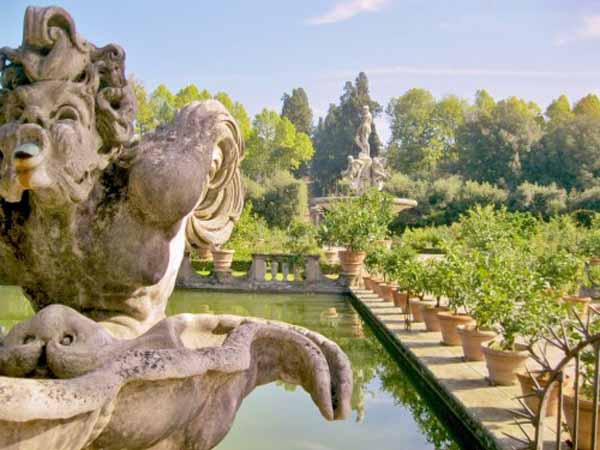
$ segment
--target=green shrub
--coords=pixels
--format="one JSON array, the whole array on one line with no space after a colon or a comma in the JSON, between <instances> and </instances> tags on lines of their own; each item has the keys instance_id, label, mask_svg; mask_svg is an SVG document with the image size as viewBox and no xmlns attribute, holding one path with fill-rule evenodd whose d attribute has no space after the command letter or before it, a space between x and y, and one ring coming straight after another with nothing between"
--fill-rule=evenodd
<instances>
[{"instance_id":1,"label":"green shrub","mask_svg":"<svg viewBox=\"0 0 600 450\"><path fill-rule=\"evenodd\" d=\"M264 217L269 226L285 229L296 219L300 219L308 216L308 193L306 184L301 180L296 179L290 174L286 172L276 172L273 177L266 181L264 187L265 190L262 196L254 201L254 206L255 210L260 216Z\"/></svg>"},{"instance_id":2,"label":"green shrub","mask_svg":"<svg viewBox=\"0 0 600 450\"><path fill-rule=\"evenodd\" d=\"M477 206L464 214L454 228L459 242L467 247L487 251L501 243L514 246L527 245L528 241L536 234L538 222L529 214L509 212L505 209L496 210L491 206L481 207Z\"/></svg>"},{"instance_id":3,"label":"green shrub","mask_svg":"<svg viewBox=\"0 0 600 450\"><path fill-rule=\"evenodd\" d=\"M443 251L444 243L451 239L452 234L450 228L446 226L439 226L437 227L407 228L402 235L402 242L418 251L429 250L433 249Z\"/></svg>"},{"instance_id":4,"label":"green shrub","mask_svg":"<svg viewBox=\"0 0 600 450\"><path fill-rule=\"evenodd\" d=\"M546 218L557 215L565 211L567 206L567 193L563 188L559 188L555 183L545 186L527 182L523 182L511 195L509 201L509 208L515 211L529 212L535 215Z\"/></svg>"},{"instance_id":5,"label":"green shrub","mask_svg":"<svg viewBox=\"0 0 600 450\"><path fill-rule=\"evenodd\" d=\"M294 219L287 229L287 241L285 247L286 253L297 254L295 255L318 254L320 251L317 241L317 229L310 223L305 221Z\"/></svg>"},{"instance_id":6,"label":"green shrub","mask_svg":"<svg viewBox=\"0 0 600 450\"><path fill-rule=\"evenodd\" d=\"M253 212L253 205L251 201L247 201L245 205L239 220L234 227L230 240L226 243L225 247L235 250L235 259L243 259L250 260L252 253L258 252L256 247L270 238L270 230L265 220Z\"/></svg>"},{"instance_id":7,"label":"green shrub","mask_svg":"<svg viewBox=\"0 0 600 450\"><path fill-rule=\"evenodd\" d=\"M491 184L472 181L464 181L460 176L451 176L439 179L431 183L427 183L421 180L412 180L403 175L394 174L391 181L385 187L395 195L402 195L418 201L417 207L402 212L394 222L393 229L397 232L401 232L407 227L416 227L446 225L451 224L467 211L477 205L483 206L492 205L498 208L505 204L508 196L507 191ZM416 186L410 189L411 183Z\"/></svg>"},{"instance_id":8,"label":"green shrub","mask_svg":"<svg viewBox=\"0 0 600 450\"><path fill-rule=\"evenodd\" d=\"M596 212L600 211L600 186L596 186L580 192L574 191L571 195L569 199L569 209L572 211L577 211L581 210L586 211L594 211Z\"/></svg>"}]
</instances>

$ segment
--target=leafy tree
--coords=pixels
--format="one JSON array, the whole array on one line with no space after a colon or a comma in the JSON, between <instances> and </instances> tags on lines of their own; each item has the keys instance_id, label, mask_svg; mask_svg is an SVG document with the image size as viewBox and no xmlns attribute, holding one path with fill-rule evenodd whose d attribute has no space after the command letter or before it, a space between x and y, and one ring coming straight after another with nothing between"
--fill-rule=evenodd
<instances>
[{"instance_id":1,"label":"leafy tree","mask_svg":"<svg viewBox=\"0 0 600 450\"><path fill-rule=\"evenodd\" d=\"M509 202L511 209L519 211L527 212L547 218L557 215L565 211L567 198L567 192L563 189L558 187L555 183L545 186L524 182L515 189L510 198Z\"/></svg>"},{"instance_id":2,"label":"leafy tree","mask_svg":"<svg viewBox=\"0 0 600 450\"><path fill-rule=\"evenodd\" d=\"M294 125L297 131L304 133L309 136L312 134L312 128L313 114L309 102L308 97L304 89L301 87L292 90L292 95L285 93L282 98L283 104L281 116L289 119Z\"/></svg>"},{"instance_id":3,"label":"leafy tree","mask_svg":"<svg viewBox=\"0 0 600 450\"><path fill-rule=\"evenodd\" d=\"M577 115L581 116L596 117L600 117L600 100L597 95L592 94L588 94L588 95L579 100L573 108L573 112Z\"/></svg>"},{"instance_id":4,"label":"leafy tree","mask_svg":"<svg viewBox=\"0 0 600 450\"><path fill-rule=\"evenodd\" d=\"M142 134L150 130L155 126L155 122L152 108L148 98L146 90L143 84L133 76L129 76L129 83L132 87L136 99L137 105L136 128L136 132Z\"/></svg>"},{"instance_id":5,"label":"leafy tree","mask_svg":"<svg viewBox=\"0 0 600 450\"><path fill-rule=\"evenodd\" d=\"M533 105L515 97L511 97L497 103L490 115L484 114L476 114L471 120L467 120L457 133L457 142L460 149L458 156L458 171L467 178L510 186L516 186L522 177L522 158L528 155L540 139L542 135L539 112Z\"/></svg>"},{"instance_id":6,"label":"leafy tree","mask_svg":"<svg viewBox=\"0 0 600 450\"><path fill-rule=\"evenodd\" d=\"M306 184L302 181L294 178L289 172L283 171L274 172L269 180L264 181L265 190L260 198L253 200L256 213L263 217L270 226L285 229L291 225L294 221L303 219L308 216L308 194Z\"/></svg>"},{"instance_id":7,"label":"leafy tree","mask_svg":"<svg viewBox=\"0 0 600 450\"><path fill-rule=\"evenodd\" d=\"M169 89L164 84L160 84L152 93L150 97L150 103L155 120L159 123L167 123L172 121L175 115L176 109L176 102L175 97Z\"/></svg>"},{"instance_id":8,"label":"leafy tree","mask_svg":"<svg viewBox=\"0 0 600 450\"><path fill-rule=\"evenodd\" d=\"M411 89L401 96L390 101L387 110L392 122L392 135L390 148L391 162L396 169L411 174L432 174L436 173L438 166L443 160L447 163L455 159L456 130L464 122L467 102L455 96L448 96L437 103L429 91L422 89Z\"/></svg>"},{"instance_id":9,"label":"leafy tree","mask_svg":"<svg viewBox=\"0 0 600 450\"><path fill-rule=\"evenodd\" d=\"M550 124L557 124L565 121L571 119L573 115L568 98L564 95L561 95L550 104L546 110L545 115L548 117Z\"/></svg>"},{"instance_id":10,"label":"leafy tree","mask_svg":"<svg viewBox=\"0 0 600 450\"><path fill-rule=\"evenodd\" d=\"M567 190L575 189L582 190L597 184L595 180L600 174L600 116L580 114L566 118L548 128L536 151L532 153L526 162L527 178L531 181L546 185L554 182Z\"/></svg>"},{"instance_id":11,"label":"leafy tree","mask_svg":"<svg viewBox=\"0 0 600 450\"><path fill-rule=\"evenodd\" d=\"M312 143L307 135L297 131L289 119L282 117L274 111L265 108L255 116L253 130L247 142L247 155L241 166L245 173L256 180L264 180L275 171L279 170L288 171L296 169L305 161L310 160L314 153Z\"/></svg>"},{"instance_id":12,"label":"leafy tree","mask_svg":"<svg viewBox=\"0 0 600 450\"><path fill-rule=\"evenodd\" d=\"M211 95L207 90L200 91L195 84L191 84L177 91L174 103L176 108L180 109L189 104L195 101L207 100L213 97Z\"/></svg>"},{"instance_id":13,"label":"leafy tree","mask_svg":"<svg viewBox=\"0 0 600 450\"><path fill-rule=\"evenodd\" d=\"M431 121L435 107L435 100L429 91L422 89L414 88L397 98L392 98L386 110L391 120L391 135L390 149L393 167L408 173L423 172L430 171L434 168L442 153L441 143L434 139Z\"/></svg>"},{"instance_id":14,"label":"leafy tree","mask_svg":"<svg viewBox=\"0 0 600 450\"><path fill-rule=\"evenodd\" d=\"M457 160L456 133L458 129L464 122L466 117L466 113L469 107L467 101L456 96L451 95L445 97L436 103L432 118L433 122L434 130L438 140L442 146L442 159L439 161L447 166Z\"/></svg>"},{"instance_id":15,"label":"leafy tree","mask_svg":"<svg viewBox=\"0 0 600 450\"><path fill-rule=\"evenodd\" d=\"M486 90L482 89L477 91L475 97L475 110L477 114L484 115L491 115L495 107L495 102L493 98Z\"/></svg>"}]
</instances>

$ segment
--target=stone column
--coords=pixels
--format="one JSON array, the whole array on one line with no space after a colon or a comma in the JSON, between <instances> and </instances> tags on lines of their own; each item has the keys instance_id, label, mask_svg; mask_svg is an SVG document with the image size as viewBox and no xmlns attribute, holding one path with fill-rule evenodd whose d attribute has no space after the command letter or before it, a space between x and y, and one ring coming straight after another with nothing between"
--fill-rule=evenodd
<instances>
[{"instance_id":1,"label":"stone column","mask_svg":"<svg viewBox=\"0 0 600 450\"><path fill-rule=\"evenodd\" d=\"M274 258L272 256L271 263L271 269L272 281L277 281L276 278L278 271L279 265L278 261Z\"/></svg>"},{"instance_id":2,"label":"stone column","mask_svg":"<svg viewBox=\"0 0 600 450\"><path fill-rule=\"evenodd\" d=\"M307 283L317 283L321 281L323 277L320 267L319 262L319 255L306 255L305 275Z\"/></svg>"},{"instance_id":3,"label":"stone column","mask_svg":"<svg viewBox=\"0 0 600 450\"><path fill-rule=\"evenodd\" d=\"M282 261L282 269L283 281L288 281L289 269L289 262L287 261Z\"/></svg>"},{"instance_id":4,"label":"stone column","mask_svg":"<svg viewBox=\"0 0 600 450\"><path fill-rule=\"evenodd\" d=\"M264 283L267 269L266 264L266 255L262 254L252 254L252 264L250 272L250 281L263 282Z\"/></svg>"}]
</instances>

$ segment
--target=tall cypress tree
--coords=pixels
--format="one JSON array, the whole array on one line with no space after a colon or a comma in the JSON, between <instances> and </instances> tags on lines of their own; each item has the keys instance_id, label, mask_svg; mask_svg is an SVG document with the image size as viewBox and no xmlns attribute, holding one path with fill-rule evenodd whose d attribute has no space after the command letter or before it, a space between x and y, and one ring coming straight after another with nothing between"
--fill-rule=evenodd
<instances>
[{"instance_id":1,"label":"tall cypress tree","mask_svg":"<svg viewBox=\"0 0 600 450\"><path fill-rule=\"evenodd\" d=\"M296 130L304 133L310 136L313 130L313 114L309 102L308 97L304 89L301 87L292 90L292 95L285 93L282 98L283 104L281 116L286 117L294 124Z\"/></svg>"}]
</instances>

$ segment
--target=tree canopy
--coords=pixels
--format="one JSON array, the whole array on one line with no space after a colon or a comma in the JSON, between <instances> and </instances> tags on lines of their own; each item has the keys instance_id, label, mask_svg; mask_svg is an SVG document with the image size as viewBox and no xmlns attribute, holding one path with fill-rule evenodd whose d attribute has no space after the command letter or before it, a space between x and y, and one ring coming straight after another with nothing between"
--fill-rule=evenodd
<instances>
[{"instance_id":1,"label":"tree canopy","mask_svg":"<svg viewBox=\"0 0 600 450\"><path fill-rule=\"evenodd\" d=\"M313 123L313 114L309 102L308 97L304 89L300 87L292 90L292 95L285 93L282 98L283 103L281 116L287 118L295 127L297 131L304 133L309 136L312 135Z\"/></svg>"},{"instance_id":2,"label":"tree canopy","mask_svg":"<svg viewBox=\"0 0 600 450\"><path fill-rule=\"evenodd\" d=\"M246 156L242 164L243 169L245 174L256 180L265 179L276 170L290 171L297 169L302 163L311 159L314 153L312 142L307 134L297 131L293 123L286 117L282 117L275 111L264 108L254 119L252 130L246 144Z\"/></svg>"}]
</instances>

